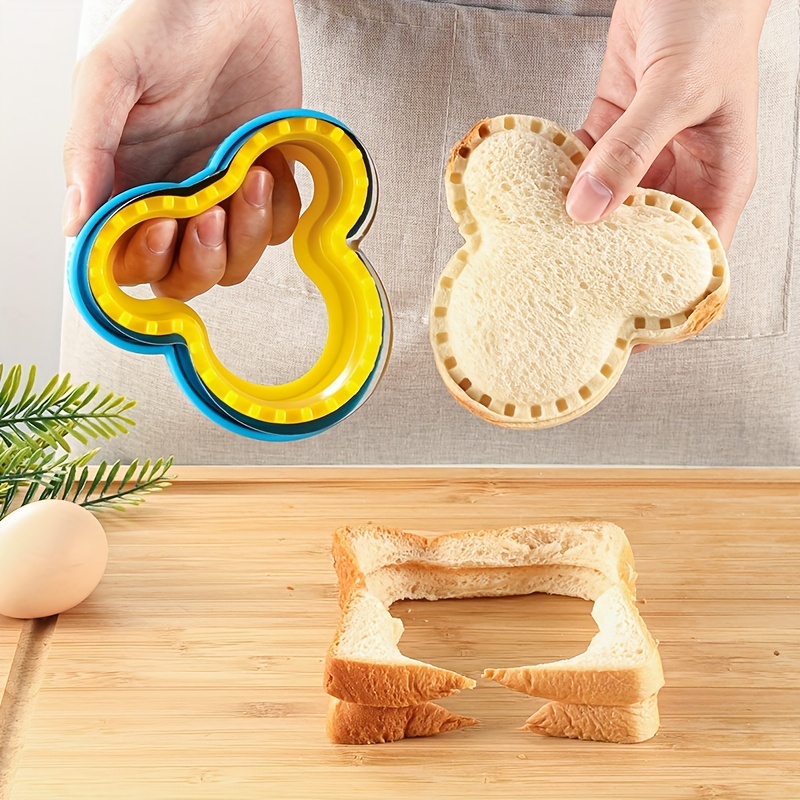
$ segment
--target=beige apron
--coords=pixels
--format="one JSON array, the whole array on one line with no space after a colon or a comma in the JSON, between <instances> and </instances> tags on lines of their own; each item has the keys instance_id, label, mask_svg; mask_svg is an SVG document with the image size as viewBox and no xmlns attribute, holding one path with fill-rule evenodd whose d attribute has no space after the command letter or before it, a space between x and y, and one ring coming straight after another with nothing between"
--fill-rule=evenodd
<instances>
[{"instance_id":1,"label":"beige apron","mask_svg":"<svg viewBox=\"0 0 800 800\"><path fill-rule=\"evenodd\" d=\"M798 292L797 212L799 12L797 0L773 0L762 40L758 183L731 248L732 292L726 317L696 340L649 351L632 359L617 387L605 401L581 419L543 432L499 430L459 407L438 378L428 342L428 310L435 279L460 240L444 203L441 178L448 149L480 118L509 112L549 117L571 128L580 125L590 103L603 54L612 0L548 2L486 0L491 9L474 0L457 4L408 0L296 0L305 80L305 106L334 114L354 129L373 156L381 183L377 219L362 246L387 286L395 322L394 348L387 373L372 398L359 411L329 432L304 442L275 444L246 439L222 430L197 412L176 386L161 356L135 356L104 343L80 320L69 299L65 303L61 368L137 399L135 431L107 445L107 455L124 458L174 453L179 463L254 464L428 463L780 465L800 463L800 299ZM239 287L213 290L194 304L206 318L212 342L224 363L248 378L272 383L295 377L312 363L325 338L324 306L284 247L270 250L251 278ZM88 0L84 13L83 46L97 35L119 0Z\"/></svg>"}]
</instances>

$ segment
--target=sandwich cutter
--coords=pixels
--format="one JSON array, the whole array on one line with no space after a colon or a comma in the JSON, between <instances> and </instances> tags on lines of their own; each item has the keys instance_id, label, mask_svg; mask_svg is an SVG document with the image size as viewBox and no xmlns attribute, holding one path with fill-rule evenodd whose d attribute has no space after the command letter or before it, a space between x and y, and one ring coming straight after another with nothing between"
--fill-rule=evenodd
<instances>
[{"instance_id":1,"label":"sandwich cutter","mask_svg":"<svg viewBox=\"0 0 800 800\"><path fill-rule=\"evenodd\" d=\"M334 117L304 109L290 109L259 116L240 127L221 143L204 169L181 183L151 183L122 192L97 210L76 237L68 261L68 280L73 300L85 320L102 338L130 352L164 355L177 382L198 410L223 427L246 437L269 441L301 440L327 430L350 415L370 396L383 374L391 351L392 331L390 304L378 275L358 246L373 220L377 201L377 183L374 165L358 138ZM203 319L186 303L170 298L137 299L125 293L114 280L113 266L122 235L144 220L163 217L184 218L199 214L233 194L242 183L250 166L262 153L273 147L307 167L314 181L314 196L298 222L292 241L296 262L322 294L328 317L326 344L315 364L302 376L286 384L262 385L248 381L226 369L213 352Z\"/></svg>"}]
</instances>

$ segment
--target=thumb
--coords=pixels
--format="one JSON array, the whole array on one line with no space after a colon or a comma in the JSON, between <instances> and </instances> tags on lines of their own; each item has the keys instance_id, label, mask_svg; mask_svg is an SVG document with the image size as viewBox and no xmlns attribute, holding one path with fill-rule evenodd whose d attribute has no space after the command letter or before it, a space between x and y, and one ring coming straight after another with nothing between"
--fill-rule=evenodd
<instances>
[{"instance_id":1,"label":"thumb","mask_svg":"<svg viewBox=\"0 0 800 800\"><path fill-rule=\"evenodd\" d=\"M74 236L95 210L112 195L114 184L114 169L115 157L128 115L139 96L135 69L125 70L126 59L119 53L110 54L101 50L91 51L77 66L73 80L73 101L69 124L64 144L63 159L67 186L62 223L65 236Z\"/></svg>"},{"instance_id":2,"label":"thumb","mask_svg":"<svg viewBox=\"0 0 800 800\"><path fill-rule=\"evenodd\" d=\"M598 221L616 208L629 196L645 175L663 149L684 127L680 113L668 99L665 93L656 86L639 89L628 108L608 129L591 150L583 163L567 196L566 211L577 223L592 223Z\"/></svg>"}]
</instances>

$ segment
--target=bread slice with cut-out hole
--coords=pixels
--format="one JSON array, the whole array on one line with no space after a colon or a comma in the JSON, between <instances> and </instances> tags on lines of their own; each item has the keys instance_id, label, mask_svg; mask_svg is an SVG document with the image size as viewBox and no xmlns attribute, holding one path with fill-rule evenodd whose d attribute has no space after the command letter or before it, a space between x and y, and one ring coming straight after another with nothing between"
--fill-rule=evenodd
<instances>
[{"instance_id":1,"label":"bread slice with cut-out hole","mask_svg":"<svg viewBox=\"0 0 800 800\"><path fill-rule=\"evenodd\" d=\"M392 708L377 708L350 703L331 697L327 720L327 734L332 743L359 745L393 742L405 738L425 737L477 725L479 720L457 714L433 703L425 703L410 707Z\"/></svg>"},{"instance_id":2,"label":"bread slice with cut-out hole","mask_svg":"<svg viewBox=\"0 0 800 800\"><path fill-rule=\"evenodd\" d=\"M401 599L440 599L460 597L505 596L543 592L571 595L593 600L619 582L635 585L632 552L622 529L607 522L555 524L448 534L432 538L376 527L337 530L334 536L333 557L339 578L341 619L326 659L325 688L328 694L356 704L386 707L405 707L444 697L476 686L474 679L404 656L398 647L404 624L389 613L389 605Z\"/></svg>"},{"instance_id":3,"label":"bread slice with cut-out hole","mask_svg":"<svg viewBox=\"0 0 800 800\"><path fill-rule=\"evenodd\" d=\"M522 729L544 735L587 740L628 744L642 742L653 737L658 730L660 723L656 694L638 702L625 706L587 705L551 702L544 705L528 719Z\"/></svg>"},{"instance_id":4,"label":"bread slice with cut-out hole","mask_svg":"<svg viewBox=\"0 0 800 800\"><path fill-rule=\"evenodd\" d=\"M711 221L691 204L665 192L639 188L603 222L591 225L576 224L566 213L565 197L588 150L575 136L544 119L511 115L481 121L453 149L446 172L446 193L451 213L465 241L437 281L432 305L430 335L438 370L456 400L480 417L504 427L539 428L561 424L582 415L603 399L619 379L634 345L671 343L693 336L721 315L730 286L726 255Z\"/></svg>"},{"instance_id":5,"label":"bread slice with cut-out hole","mask_svg":"<svg viewBox=\"0 0 800 800\"><path fill-rule=\"evenodd\" d=\"M621 528L606 522L575 522L447 534L429 537L373 526L337 529L333 544L334 563L339 578L340 622L326 659L325 688L329 695L358 707L358 711L347 706L337 713L357 714L370 723L370 738L398 736L408 710L392 715L385 709L408 709L476 685L473 679L403 655L398 647L404 624L388 612L395 600L504 596L542 592L571 595L595 601L594 617L600 629L584 655L547 665L490 671L497 681L524 691L532 687L538 697L583 707L594 704L616 707L635 704L656 693L664 683L656 642L649 636L635 606L635 573L631 548Z\"/></svg>"}]
</instances>

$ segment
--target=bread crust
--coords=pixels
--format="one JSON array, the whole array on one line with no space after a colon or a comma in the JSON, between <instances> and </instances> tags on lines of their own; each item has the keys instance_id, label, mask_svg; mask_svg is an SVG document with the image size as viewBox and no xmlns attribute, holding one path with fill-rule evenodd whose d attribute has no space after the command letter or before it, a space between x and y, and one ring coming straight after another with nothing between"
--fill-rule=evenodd
<instances>
[{"instance_id":1,"label":"bread crust","mask_svg":"<svg viewBox=\"0 0 800 800\"><path fill-rule=\"evenodd\" d=\"M631 744L645 741L653 737L658 730L660 723L656 694L639 702L625 706L596 706L551 702L546 704L527 720L523 730L543 735L622 744Z\"/></svg>"},{"instance_id":2,"label":"bread crust","mask_svg":"<svg viewBox=\"0 0 800 800\"><path fill-rule=\"evenodd\" d=\"M339 582L340 622L326 658L324 686L327 693L345 703L337 714L368 721L365 736L373 741L389 741L401 730L400 721L412 719L404 709L424 707L430 701L475 686L475 681L451 671L403 657L395 648L403 624L389 615L388 605L408 593L403 588L385 589L382 597L371 593L372 578L389 569L392 581L407 575L426 584L429 593L441 577L436 597L456 596L448 581L472 579L483 570L496 570L499 577L535 565L560 565L558 575L568 581L580 570L587 570L598 597L610 597L612 602L625 602L629 618L641 626L646 655L638 661L612 668L592 669L569 661L503 670L487 670L485 675L515 690L580 708L633 706L656 694L664 683L657 643L649 636L635 606L635 572L631 547L623 531L608 522L550 524L477 531L463 531L431 537L375 526L338 528L334 533L332 551ZM353 652L351 627L368 612L379 614L369 636L383 637L382 656L366 657ZM533 720L542 729L557 730L554 712ZM355 733L342 721L335 740L354 741ZM590 719L617 719L622 712L593 711ZM611 591L619 592L619 599L606 593ZM476 567L479 561L493 566Z\"/></svg>"},{"instance_id":3,"label":"bread crust","mask_svg":"<svg viewBox=\"0 0 800 800\"><path fill-rule=\"evenodd\" d=\"M619 706L636 703L656 694L664 686L664 675L656 642L647 629L636 607L635 597L624 585L607 589L603 598L599 598L592 612L600 630L596 649L594 640L585 654L603 652L608 643L602 639L605 624L600 607L604 601L612 603L615 596L624 606L624 624L634 631L640 644L638 652L642 656L616 667L607 667L601 670L589 670L579 657L562 661L513 668L484 670L483 676L521 693L573 704Z\"/></svg>"},{"instance_id":4,"label":"bread crust","mask_svg":"<svg viewBox=\"0 0 800 800\"><path fill-rule=\"evenodd\" d=\"M436 560L441 558L441 551L454 543L468 543L479 538L487 549L502 547L504 540L510 539L521 547L533 548L541 542L554 544L563 542L566 537L580 531L596 536L600 535L607 538L616 555L611 579L622 582L634 593L637 579L633 551L623 530L612 523L600 520L585 520L580 522L554 523L535 525L510 526L497 529L478 529L452 532L425 536L379 525L358 526L341 526L334 531L331 550L338 579L340 607L347 606L352 595L367 588L366 576L355 547L356 540L365 535L376 541L384 540L388 545L388 563L397 563L396 553L403 550L419 550L425 554L429 565L435 565ZM415 561L423 568L425 563ZM462 567L469 566L461 562Z\"/></svg>"},{"instance_id":5,"label":"bread crust","mask_svg":"<svg viewBox=\"0 0 800 800\"><path fill-rule=\"evenodd\" d=\"M590 523L555 524L486 530L456 532L430 537L378 526L365 528L341 527L333 535L332 552L339 585L339 604L342 612L335 636L326 656L324 687L328 694L349 702L373 706L398 707L412 705L441 698L475 687L475 681L457 673L410 659L405 663L389 663L354 657L343 657L339 654L340 646L348 631L350 618L359 602L371 596L355 544L366 536L377 545L385 544L387 563L396 563L398 553L411 551L428 560L427 564L416 559L414 565L420 569L437 569L436 561L442 558L441 551L449 547L467 546L479 538L484 548L498 550L504 545L513 545L522 550L533 549L541 543L556 545L568 535L585 529L586 536L603 535L609 539L616 557L606 568L608 584L622 581L634 592L636 577L632 550L623 530L609 523Z\"/></svg>"},{"instance_id":6,"label":"bread crust","mask_svg":"<svg viewBox=\"0 0 800 800\"><path fill-rule=\"evenodd\" d=\"M656 196L662 208L672 208L673 203L679 203L683 211L677 215L699 221L694 225L705 232L716 265L723 270L716 288L697 302L688 312L684 323L665 329L651 327L636 330L632 316L622 324L634 333L618 337L627 339L626 348L615 359L613 370L599 389L594 390L588 398L571 397L568 409L561 412L544 413L538 418L509 416L481 403L481 397L492 397L492 387L462 387L445 364L449 357L436 336L446 331L446 323L439 323L434 313L437 307L448 307L438 281L431 312L430 340L438 373L450 394L463 407L480 418L500 427L515 429L544 429L572 421L591 410L607 396L619 380L633 348L638 344L658 345L679 342L695 336L722 316L729 292L730 280L728 264L712 223L703 213L689 202L668 193L655 190L636 188L632 194L633 204L644 204ZM540 134L551 141L556 137L563 137L562 149L585 156L588 152L584 144L570 132L548 120L517 115L480 119L450 151L445 171L445 183L448 203L454 220L461 228L465 211L457 203L456 194L462 191L461 185L452 183L451 178L455 172L464 172L470 156L488 137L505 130L505 120L514 120L515 126L538 125ZM464 264L457 253L440 276L455 282ZM552 398L542 398L545 406Z\"/></svg>"},{"instance_id":7,"label":"bread crust","mask_svg":"<svg viewBox=\"0 0 800 800\"><path fill-rule=\"evenodd\" d=\"M633 667L570 675L564 668L550 669L547 664L507 669L488 669L483 672L483 677L493 680L515 691L537 697L546 697L553 700L581 705L612 706L624 706L639 702L643 699L656 694L665 685L661 660L654 643L644 662Z\"/></svg>"},{"instance_id":8,"label":"bread crust","mask_svg":"<svg viewBox=\"0 0 800 800\"><path fill-rule=\"evenodd\" d=\"M462 690L475 688L476 682L460 674L422 663L402 665L343 658L328 653L325 666L324 688L329 695L351 703L396 708L411 706L456 694Z\"/></svg>"},{"instance_id":9,"label":"bread crust","mask_svg":"<svg viewBox=\"0 0 800 800\"><path fill-rule=\"evenodd\" d=\"M329 739L336 744L362 745L393 742L405 738L424 737L473 726L478 724L478 720L453 713L434 703L427 703L415 706L396 708L381 708L362 706L331 698L327 718L326 728Z\"/></svg>"}]
</instances>

